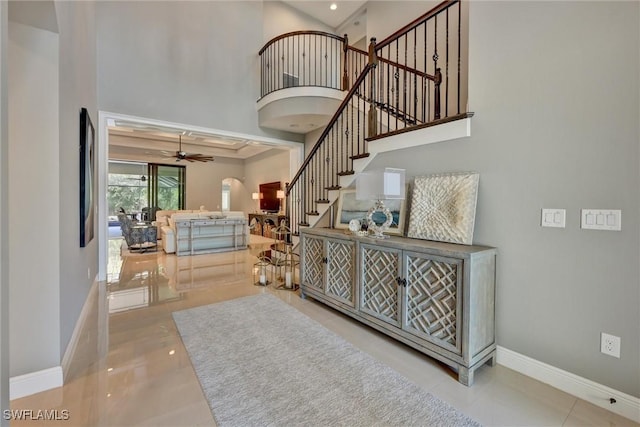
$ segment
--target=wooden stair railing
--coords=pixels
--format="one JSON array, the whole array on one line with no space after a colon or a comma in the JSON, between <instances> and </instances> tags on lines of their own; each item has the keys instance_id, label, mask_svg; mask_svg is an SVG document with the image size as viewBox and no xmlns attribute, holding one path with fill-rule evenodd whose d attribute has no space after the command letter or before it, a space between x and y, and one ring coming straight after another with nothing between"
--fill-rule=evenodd
<instances>
[{"instance_id":1,"label":"wooden stair railing","mask_svg":"<svg viewBox=\"0 0 640 427\"><path fill-rule=\"evenodd\" d=\"M463 4L462 0L446 0L377 44L375 49L382 65L378 68L383 70L381 77L386 84L380 85L378 101L392 106L395 111L401 111L405 116L414 118L415 123L396 123L394 127L389 123L382 123L387 129L423 125L449 117L463 114L466 109L466 63L466 58L461 54L466 47L466 32L463 32L462 20Z\"/></svg>"},{"instance_id":2,"label":"wooden stair railing","mask_svg":"<svg viewBox=\"0 0 640 427\"><path fill-rule=\"evenodd\" d=\"M309 217L319 215L318 204L330 203L328 191L340 189L339 177L354 174L353 161L368 156L367 142L386 136L470 116L462 110L466 95L466 86L461 83L466 77L462 60L462 8L460 0L449 0L440 4L378 44L372 39L367 53L348 46L348 36L344 36L341 88L349 87L351 74L362 65L362 71L350 87L349 92L305 160L286 190L286 211L293 235L299 234L299 226L310 226ZM353 53L354 65L346 65L349 52ZM363 56L368 55L368 63L361 65Z\"/></svg>"},{"instance_id":3,"label":"wooden stair railing","mask_svg":"<svg viewBox=\"0 0 640 427\"><path fill-rule=\"evenodd\" d=\"M354 96L357 90L366 95L369 91L366 78L372 68L368 63L364 70L356 80L298 171L286 189L286 212L293 235L298 235L299 226L308 226L307 217L318 215L316 203L329 203L328 191L340 189L338 176L354 173L352 165L353 160L352 156L362 156L366 154L366 121L358 111L364 111L366 100Z\"/></svg>"}]
</instances>

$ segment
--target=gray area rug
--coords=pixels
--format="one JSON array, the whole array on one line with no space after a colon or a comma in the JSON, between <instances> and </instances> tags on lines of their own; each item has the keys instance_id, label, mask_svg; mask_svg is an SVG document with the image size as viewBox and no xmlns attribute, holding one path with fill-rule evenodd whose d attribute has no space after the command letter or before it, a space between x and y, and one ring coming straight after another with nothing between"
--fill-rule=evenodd
<instances>
[{"instance_id":1,"label":"gray area rug","mask_svg":"<svg viewBox=\"0 0 640 427\"><path fill-rule=\"evenodd\" d=\"M432 395L281 300L270 294L261 294L172 313L218 426L473 426L480 425Z\"/></svg>"}]
</instances>

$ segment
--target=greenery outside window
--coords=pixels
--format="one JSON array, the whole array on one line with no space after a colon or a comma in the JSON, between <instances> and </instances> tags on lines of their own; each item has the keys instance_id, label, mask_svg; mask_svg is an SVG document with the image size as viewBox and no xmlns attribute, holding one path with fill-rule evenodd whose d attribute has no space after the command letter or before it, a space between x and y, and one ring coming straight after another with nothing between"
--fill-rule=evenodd
<instances>
[{"instance_id":1,"label":"greenery outside window","mask_svg":"<svg viewBox=\"0 0 640 427\"><path fill-rule=\"evenodd\" d=\"M186 175L184 166L177 166L117 161L109 161L108 187L107 196L109 222L117 221L117 215L121 208L128 214L134 214L141 220L145 210L151 217L157 209L184 209L185 203L185 181Z\"/></svg>"}]
</instances>

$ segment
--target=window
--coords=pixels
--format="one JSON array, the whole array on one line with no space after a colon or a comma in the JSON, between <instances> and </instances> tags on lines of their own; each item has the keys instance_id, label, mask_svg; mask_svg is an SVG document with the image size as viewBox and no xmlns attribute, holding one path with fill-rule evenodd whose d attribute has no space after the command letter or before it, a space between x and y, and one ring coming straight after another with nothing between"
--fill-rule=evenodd
<instances>
[{"instance_id":1,"label":"window","mask_svg":"<svg viewBox=\"0 0 640 427\"><path fill-rule=\"evenodd\" d=\"M108 202L108 215L110 221L117 221L117 215L121 208L128 214L135 214L140 219L155 220L155 211L160 209L169 210L185 209L185 183L186 175L184 166L175 166L117 161L109 161L109 168L107 198Z\"/></svg>"}]
</instances>

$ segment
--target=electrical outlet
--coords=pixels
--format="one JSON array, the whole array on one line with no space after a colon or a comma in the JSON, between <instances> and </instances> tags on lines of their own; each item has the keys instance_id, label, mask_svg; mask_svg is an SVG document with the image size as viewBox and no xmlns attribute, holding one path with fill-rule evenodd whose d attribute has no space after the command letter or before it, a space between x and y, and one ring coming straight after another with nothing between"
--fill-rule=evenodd
<instances>
[{"instance_id":1,"label":"electrical outlet","mask_svg":"<svg viewBox=\"0 0 640 427\"><path fill-rule=\"evenodd\" d=\"M601 353L615 357L620 359L620 353L621 341L620 337L619 337L605 333L601 333Z\"/></svg>"}]
</instances>

